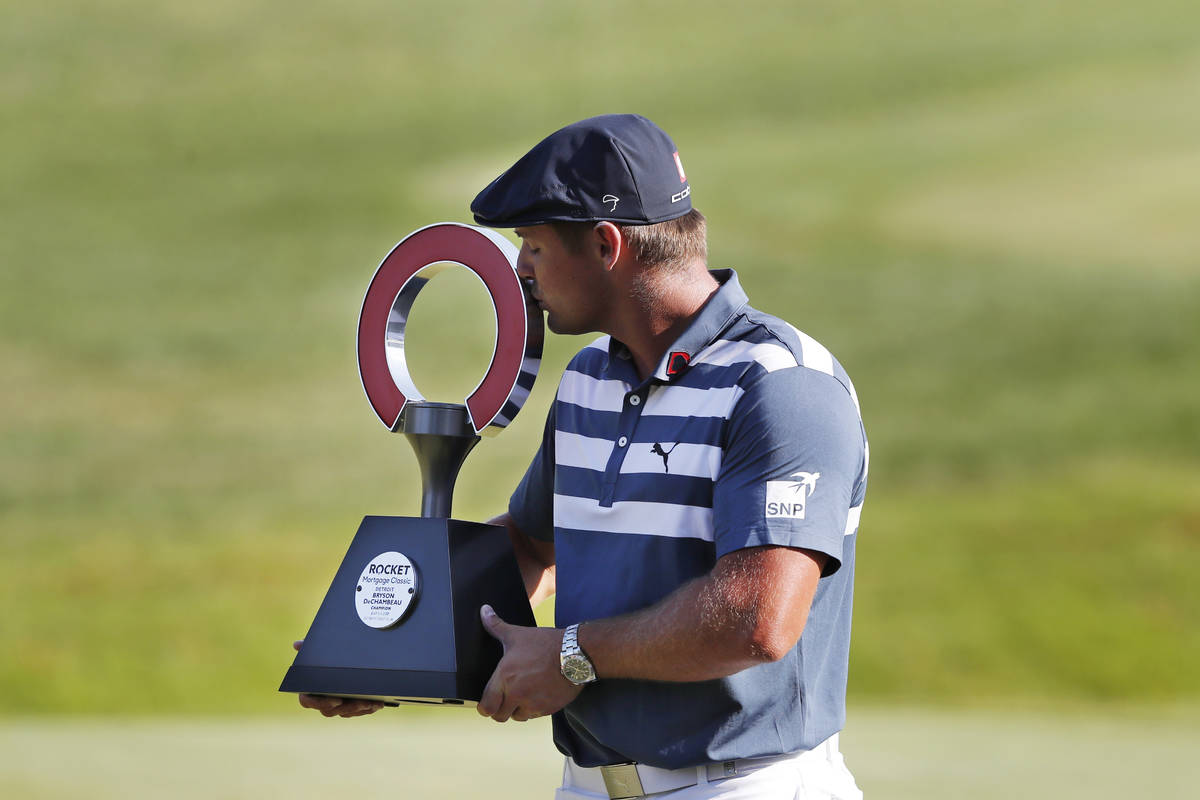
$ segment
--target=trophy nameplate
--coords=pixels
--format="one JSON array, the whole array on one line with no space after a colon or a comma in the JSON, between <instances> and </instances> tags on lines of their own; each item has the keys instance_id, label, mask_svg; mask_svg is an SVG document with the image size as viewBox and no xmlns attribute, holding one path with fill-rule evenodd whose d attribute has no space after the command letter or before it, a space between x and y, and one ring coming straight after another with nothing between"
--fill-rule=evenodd
<instances>
[{"instance_id":1,"label":"trophy nameplate","mask_svg":"<svg viewBox=\"0 0 1200 800\"><path fill-rule=\"evenodd\" d=\"M468 705L477 701L501 656L502 647L482 627L478 611L485 602L510 623L531 626L535 623L507 533L501 526L450 519L452 495L459 468L480 437L494 435L510 423L527 398L539 367L544 334L541 314L524 289L515 271L517 248L494 231L457 223L441 223L418 229L396 245L379 266L364 297L358 328L358 363L363 389L376 415L390 431L404 433L416 453L422 477L421 518L365 516L279 691L379 700L389 704ZM482 380L461 405L426 401L411 379L405 356L405 330L415 297L432 276L453 263L469 269L483 282L495 311L496 341L492 359Z\"/></svg>"}]
</instances>

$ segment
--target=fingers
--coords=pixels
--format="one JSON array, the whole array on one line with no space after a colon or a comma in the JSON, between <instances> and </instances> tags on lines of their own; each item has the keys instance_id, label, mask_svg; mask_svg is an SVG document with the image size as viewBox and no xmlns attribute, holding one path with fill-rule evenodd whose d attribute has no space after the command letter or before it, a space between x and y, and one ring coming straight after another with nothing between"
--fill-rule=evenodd
<instances>
[{"instance_id":1,"label":"fingers","mask_svg":"<svg viewBox=\"0 0 1200 800\"><path fill-rule=\"evenodd\" d=\"M544 714L528 712L520 706L513 711L510 719L515 722L524 722L541 717Z\"/></svg>"},{"instance_id":2,"label":"fingers","mask_svg":"<svg viewBox=\"0 0 1200 800\"><path fill-rule=\"evenodd\" d=\"M383 704L375 701L351 700L343 704L339 710L338 716L346 718L370 715L383 708Z\"/></svg>"},{"instance_id":3,"label":"fingers","mask_svg":"<svg viewBox=\"0 0 1200 800\"><path fill-rule=\"evenodd\" d=\"M537 715L522 714L519 719L517 715L519 710L515 698L510 698L502 687L501 681L494 674L485 689L476 707L477 712L482 716L489 717L497 722L507 722L510 718L516 721L523 721Z\"/></svg>"},{"instance_id":4,"label":"fingers","mask_svg":"<svg viewBox=\"0 0 1200 800\"><path fill-rule=\"evenodd\" d=\"M510 626L499 617L491 606L484 604L480 610L481 620L486 631L504 645L506 642L506 635Z\"/></svg>"},{"instance_id":5,"label":"fingers","mask_svg":"<svg viewBox=\"0 0 1200 800\"><path fill-rule=\"evenodd\" d=\"M298 698L301 707L317 710L327 717L335 715L337 709L345 702L340 698L306 694L300 694Z\"/></svg>"},{"instance_id":6,"label":"fingers","mask_svg":"<svg viewBox=\"0 0 1200 800\"><path fill-rule=\"evenodd\" d=\"M324 717L332 717L336 716L345 718L361 716L373 713L383 708L383 703L376 701L343 698L306 694L300 694L298 699L301 706L319 711Z\"/></svg>"},{"instance_id":7,"label":"fingers","mask_svg":"<svg viewBox=\"0 0 1200 800\"><path fill-rule=\"evenodd\" d=\"M495 674L488 683L476 707L477 712L482 716L496 718L502 707L505 699L504 692L497 680ZM505 715L506 720L509 715Z\"/></svg>"},{"instance_id":8,"label":"fingers","mask_svg":"<svg viewBox=\"0 0 1200 800\"><path fill-rule=\"evenodd\" d=\"M518 706L500 690L496 690L489 684L477 706L478 713L482 716L489 717L497 722L505 722L510 720L516 722L523 722L543 716L543 714Z\"/></svg>"},{"instance_id":9,"label":"fingers","mask_svg":"<svg viewBox=\"0 0 1200 800\"><path fill-rule=\"evenodd\" d=\"M377 701L334 697L301 693L298 697L299 702L302 707L316 710L326 717L332 717L336 716L345 718L361 716L373 713L384 707L384 703ZM305 640L295 640L292 647L298 652L302 647Z\"/></svg>"}]
</instances>

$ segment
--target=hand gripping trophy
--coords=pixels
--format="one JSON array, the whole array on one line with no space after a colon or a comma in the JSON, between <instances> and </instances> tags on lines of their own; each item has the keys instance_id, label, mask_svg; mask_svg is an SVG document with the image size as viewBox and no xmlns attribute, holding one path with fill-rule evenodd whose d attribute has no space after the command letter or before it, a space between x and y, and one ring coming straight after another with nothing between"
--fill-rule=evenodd
<instances>
[{"instance_id":1,"label":"hand gripping trophy","mask_svg":"<svg viewBox=\"0 0 1200 800\"><path fill-rule=\"evenodd\" d=\"M498 526L450 519L453 489L461 464L482 435L494 435L510 423L527 398L539 367L544 335L541 314L527 296L515 270L517 249L491 230L455 223L438 223L414 231L393 248L376 271L364 298L358 326L358 362L363 388L374 411L389 430L404 433L417 455L423 484L420 518L368 516L363 519L294 661L285 676L279 691L379 700L389 704L463 705L477 701L503 652L499 643L484 631L478 610L486 602L505 619L524 626L535 623L506 531ZM496 347L484 378L462 405L425 401L410 377L405 354L405 330L414 299L430 278L451 263L468 268L482 281L491 299L496 317Z\"/></svg>"}]
</instances>

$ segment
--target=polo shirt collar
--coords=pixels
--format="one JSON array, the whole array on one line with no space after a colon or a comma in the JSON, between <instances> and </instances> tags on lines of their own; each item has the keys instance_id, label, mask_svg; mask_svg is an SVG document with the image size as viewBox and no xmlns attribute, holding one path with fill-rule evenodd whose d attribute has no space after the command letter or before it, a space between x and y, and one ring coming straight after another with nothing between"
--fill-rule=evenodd
<instances>
[{"instance_id":1,"label":"polo shirt collar","mask_svg":"<svg viewBox=\"0 0 1200 800\"><path fill-rule=\"evenodd\" d=\"M652 379L664 383L668 383L683 373L695 355L714 341L728 326L732 319L748 304L748 298L738 280L736 272L731 269L710 270L710 274L720 285L717 291L704 305L688 327L666 352L652 375ZM626 360L630 358L628 348L613 337L609 345L609 359L618 358Z\"/></svg>"}]
</instances>

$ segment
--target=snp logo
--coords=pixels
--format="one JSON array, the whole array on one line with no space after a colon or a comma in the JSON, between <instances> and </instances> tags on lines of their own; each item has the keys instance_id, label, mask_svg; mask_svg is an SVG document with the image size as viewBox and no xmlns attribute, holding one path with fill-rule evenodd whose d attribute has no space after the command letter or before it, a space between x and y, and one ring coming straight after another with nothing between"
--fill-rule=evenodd
<instances>
[{"instance_id":1,"label":"snp logo","mask_svg":"<svg viewBox=\"0 0 1200 800\"><path fill-rule=\"evenodd\" d=\"M820 472L797 472L790 475L791 481L766 481L765 517L804 519L808 497L812 496L817 481L820 477Z\"/></svg>"}]
</instances>

